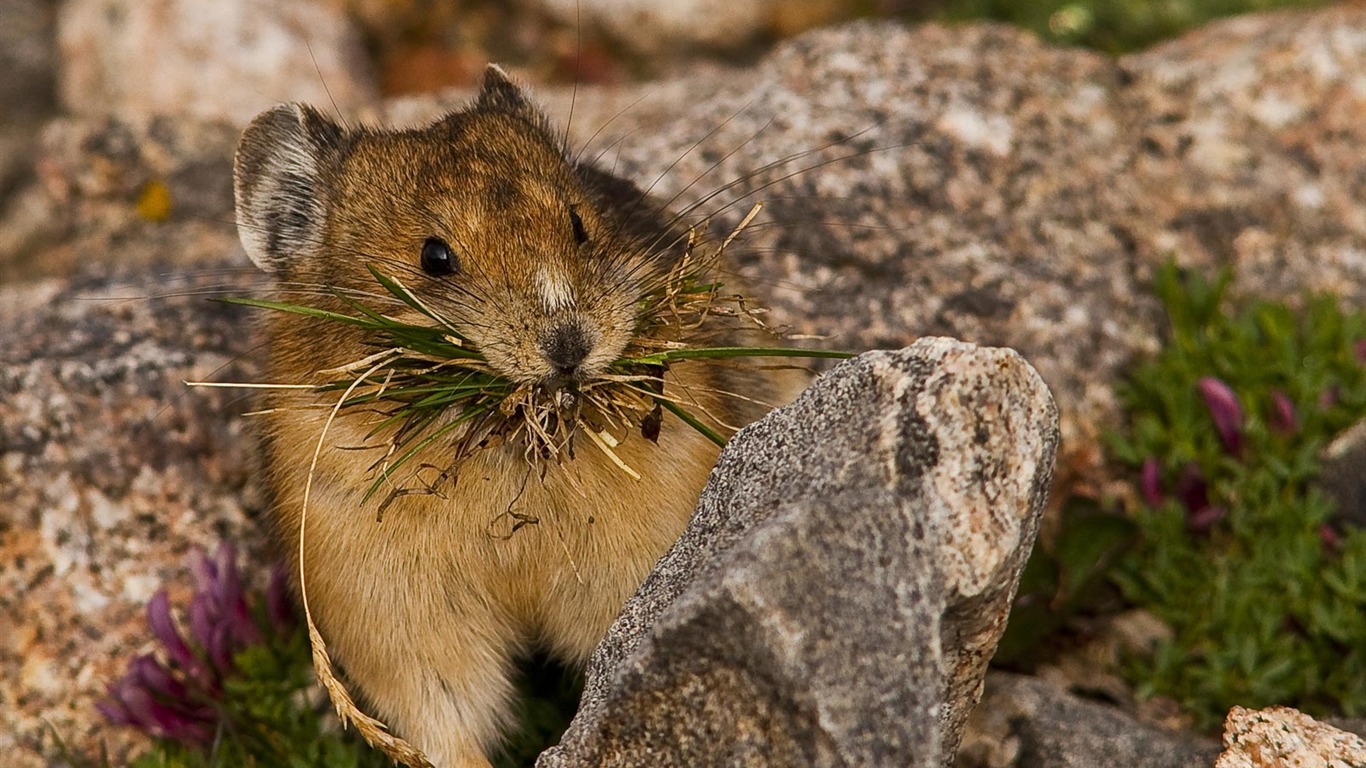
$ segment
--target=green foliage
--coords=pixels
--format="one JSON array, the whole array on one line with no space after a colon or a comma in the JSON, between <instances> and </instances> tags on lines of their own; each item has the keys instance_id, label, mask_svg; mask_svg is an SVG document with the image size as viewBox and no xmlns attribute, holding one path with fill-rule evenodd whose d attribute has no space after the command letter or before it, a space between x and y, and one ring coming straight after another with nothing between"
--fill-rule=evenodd
<instances>
[{"instance_id":1,"label":"green foliage","mask_svg":"<svg viewBox=\"0 0 1366 768\"><path fill-rule=\"evenodd\" d=\"M1091 500L1075 496L1063 507L1060 531L1053 541L1036 546L1024 570L1006 629L992 662L1008 668L1028 669L1047 651L1050 639L1066 628L1069 620L1103 602L1106 590L1113 591L1105 578L1120 556L1132 546L1136 537L1136 526L1124 516L1102 510Z\"/></svg>"},{"instance_id":2,"label":"green foliage","mask_svg":"<svg viewBox=\"0 0 1366 768\"><path fill-rule=\"evenodd\" d=\"M353 731L341 733L324 713L330 708L314 682L306 636L301 630L273 638L267 643L250 646L233 657L239 674L225 680L222 698L215 704L220 714L219 734L209 751L198 751L169 740L156 740L154 748L131 762L132 768L378 768L390 766L382 754L369 748Z\"/></svg>"},{"instance_id":3,"label":"green foliage","mask_svg":"<svg viewBox=\"0 0 1366 768\"><path fill-rule=\"evenodd\" d=\"M1112 53L1120 53L1140 49L1220 17L1286 7L1314 7L1324 5L1324 0L1035 0L1031 2L1018 2L1014 0L946 0L942 7L942 16L954 20L990 19L1012 23L1030 30L1051 42L1080 45Z\"/></svg>"},{"instance_id":4,"label":"green foliage","mask_svg":"<svg viewBox=\"0 0 1366 768\"><path fill-rule=\"evenodd\" d=\"M1366 379L1355 345L1366 336L1366 315L1343 312L1330 296L1309 296L1298 311L1283 303L1257 301L1233 313L1225 313L1227 273L1212 281L1184 276L1171 264L1159 271L1155 285L1171 322L1163 352L1138 368L1120 394L1131 423L1112 443L1113 456L1134 468L1154 459L1161 488L1149 489L1150 506L1135 514L1142 541L1116 571L1116 580L1129 600L1152 611L1174 629L1175 637L1129 670L1142 693L1168 695L1182 703L1203 727L1217 724L1231 706L1292 705L1312 714L1366 715L1366 534L1354 529L1339 533L1330 526L1331 503L1313 487L1321 447L1366 412ZM1227 384L1241 406L1236 429L1242 446L1229 449L1198 386L1208 376ZM1207 502L1192 487L1202 484Z\"/></svg>"},{"instance_id":5,"label":"green foliage","mask_svg":"<svg viewBox=\"0 0 1366 768\"><path fill-rule=\"evenodd\" d=\"M341 732L328 714L331 706L315 683L305 633L298 631L250 647L233 657L239 674L225 681L222 699L215 704L222 721L212 749L203 752L166 739L155 739L152 749L132 760L129 768L388 768L392 764L379 752L368 747L354 731ZM519 688L517 728L494 763L497 768L523 768L532 765L539 754L558 741L576 710L582 687L582 675L540 657L526 663ZM69 763L90 768L108 768L108 758L78 759L68 756Z\"/></svg>"}]
</instances>

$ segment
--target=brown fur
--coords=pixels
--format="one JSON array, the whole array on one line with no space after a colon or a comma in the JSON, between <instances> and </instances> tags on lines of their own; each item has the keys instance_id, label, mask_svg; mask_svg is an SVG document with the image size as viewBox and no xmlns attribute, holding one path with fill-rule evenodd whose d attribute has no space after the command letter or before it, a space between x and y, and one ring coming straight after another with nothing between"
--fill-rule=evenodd
<instances>
[{"instance_id":1,"label":"brown fur","mask_svg":"<svg viewBox=\"0 0 1366 768\"><path fill-rule=\"evenodd\" d=\"M442 766L483 766L509 716L510 669L517 654L537 645L572 663L584 662L627 598L684 527L718 451L707 439L669 415L655 444L633 431L616 450L644 479L636 482L583 439L572 460L535 467L519 444L504 444L476 451L461 463L443 493L398 496L377 521L375 498L362 503L377 453L344 449L367 443L368 415L343 411L330 428L314 474L303 563L310 606L330 649L376 714ZM637 325L637 299L681 256L680 233L629 183L572 163L541 117L497 70L491 68L478 103L423 129L405 131L343 130L306 106L279 107L258 117L242 136L236 166L239 229L251 258L276 277L282 300L342 309L323 286L382 293L365 268L369 262L400 278L419 297L449 316L501 374L516 381L540 382L555 374L539 341L560 322L580 322L593 341L580 373L589 378L619 356ZM264 429L277 532L287 552L297 553L302 496L314 450L337 395L294 390L271 396ZM318 374L375 352L358 332L302 316L270 313L268 382L317 384L337 377ZM774 377L696 362L674 368L665 389L736 426L757 417L763 407L715 393L734 390L762 402L780 397ZM432 279L417 267L424 240L436 235L450 243L460 260L460 273ZM452 443L436 443L412 465L449 463ZM589 242L580 245L567 211L578 214ZM744 340L708 337L708 345Z\"/></svg>"}]
</instances>

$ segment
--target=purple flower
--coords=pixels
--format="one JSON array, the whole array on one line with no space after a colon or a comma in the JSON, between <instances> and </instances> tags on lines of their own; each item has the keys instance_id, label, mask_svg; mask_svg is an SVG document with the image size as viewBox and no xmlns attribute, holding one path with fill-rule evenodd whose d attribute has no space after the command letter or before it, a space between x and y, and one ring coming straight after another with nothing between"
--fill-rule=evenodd
<instances>
[{"instance_id":1,"label":"purple flower","mask_svg":"<svg viewBox=\"0 0 1366 768\"><path fill-rule=\"evenodd\" d=\"M218 548L212 561L202 551L196 550L191 556L191 570L199 587L190 605L192 633L205 649L217 635L226 634L231 645L248 645L260 642L263 638L260 629L252 618L243 593L235 563L236 556L235 549L230 543L224 542Z\"/></svg>"},{"instance_id":2,"label":"purple flower","mask_svg":"<svg viewBox=\"0 0 1366 768\"><path fill-rule=\"evenodd\" d=\"M1299 428L1297 413L1294 405L1286 393L1280 390L1274 390L1271 395L1271 408L1268 421L1270 428L1277 433L1284 435L1291 435L1297 432Z\"/></svg>"},{"instance_id":3,"label":"purple flower","mask_svg":"<svg viewBox=\"0 0 1366 768\"><path fill-rule=\"evenodd\" d=\"M1197 388L1212 416L1221 441L1227 451L1231 454L1237 456L1241 454L1243 433L1244 413L1236 395L1226 383L1215 377L1203 377L1197 384Z\"/></svg>"},{"instance_id":4,"label":"purple flower","mask_svg":"<svg viewBox=\"0 0 1366 768\"><path fill-rule=\"evenodd\" d=\"M1336 385L1326 389L1320 393L1316 403L1321 410L1326 410L1336 406L1340 399L1340 389Z\"/></svg>"},{"instance_id":5,"label":"purple flower","mask_svg":"<svg viewBox=\"0 0 1366 768\"><path fill-rule=\"evenodd\" d=\"M1366 339L1356 340L1353 347L1355 358L1359 364L1366 364Z\"/></svg>"},{"instance_id":6,"label":"purple flower","mask_svg":"<svg viewBox=\"0 0 1366 768\"><path fill-rule=\"evenodd\" d=\"M1339 550L1341 543L1341 538L1337 530L1331 524L1325 523L1320 525L1318 532L1321 543L1324 549L1331 553L1335 553Z\"/></svg>"},{"instance_id":7,"label":"purple flower","mask_svg":"<svg viewBox=\"0 0 1366 768\"><path fill-rule=\"evenodd\" d=\"M198 549L190 557L190 568L197 584L188 606L188 637L173 619L166 590L157 591L147 605L147 620L153 635L160 644L162 660L151 653L132 659L124 676L108 688L108 696L95 706L111 723L133 726L155 737L173 740L194 748L208 747L220 725L215 703L222 692L223 679L235 673L234 657L247 647L265 641L265 635L256 622L241 586L234 547L224 542L211 558ZM281 572L272 576L271 591L266 597L270 622L283 633L294 629Z\"/></svg>"},{"instance_id":8,"label":"purple flower","mask_svg":"<svg viewBox=\"0 0 1366 768\"><path fill-rule=\"evenodd\" d=\"M277 566L272 572L266 594L267 614L273 628L282 634L286 634L296 626L294 610L290 597L289 590L288 574L283 567Z\"/></svg>"},{"instance_id":9,"label":"purple flower","mask_svg":"<svg viewBox=\"0 0 1366 768\"><path fill-rule=\"evenodd\" d=\"M215 684L212 672L190 648L184 640L171 615L168 596L164 588L154 594L147 607L147 620L154 636L162 645L169 660L202 686L209 686Z\"/></svg>"},{"instance_id":10,"label":"purple flower","mask_svg":"<svg viewBox=\"0 0 1366 768\"><path fill-rule=\"evenodd\" d=\"M1186 466L1177 482L1176 493L1186 511L1186 529L1193 533L1205 533L1228 513L1224 507L1211 504L1208 493L1208 484L1197 466L1191 464Z\"/></svg>"},{"instance_id":11,"label":"purple flower","mask_svg":"<svg viewBox=\"0 0 1366 768\"><path fill-rule=\"evenodd\" d=\"M150 657L138 657L151 661L150 667L143 665L140 669L136 659L126 675L108 689L108 698L98 703L95 707L113 723L134 726L156 737L177 741L187 746L204 748L211 744L216 728L216 717L210 707L183 699L173 699L157 691L155 682L142 677L146 668L156 669L154 676L170 675L164 667Z\"/></svg>"},{"instance_id":12,"label":"purple flower","mask_svg":"<svg viewBox=\"0 0 1366 768\"><path fill-rule=\"evenodd\" d=\"M1155 457L1148 457L1142 466L1140 488L1144 501L1151 507L1157 507L1161 505L1164 499L1161 483L1161 470L1159 460Z\"/></svg>"}]
</instances>

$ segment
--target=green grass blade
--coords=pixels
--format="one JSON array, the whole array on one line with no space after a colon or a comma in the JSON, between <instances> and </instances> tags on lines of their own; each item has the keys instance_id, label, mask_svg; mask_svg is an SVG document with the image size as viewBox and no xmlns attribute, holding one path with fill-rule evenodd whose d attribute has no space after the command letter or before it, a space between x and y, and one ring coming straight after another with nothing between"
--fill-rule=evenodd
<instances>
[{"instance_id":1,"label":"green grass blade","mask_svg":"<svg viewBox=\"0 0 1366 768\"><path fill-rule=\"evenodd\" d=\"M229 304L279 311L308 316L364 327L374 327L373 321L362 317L356 317L311 307L273 301L256 299L231 297L210 299Z\"/></svg>"},{"instance_id":2,"label":"green grass blade","mask_svg":"<svg viewBox=\"0 0 1366 768\"><path fill-rule=\"evenodd\" d=\"M446 324L443 320L432 313L403 286L393 279L383 274L372 264L367 264L367 269L378 282L395 297L444 328Z\"/></svg>"},{"instance_id":3,"label":"green grass blade","mask_svg":"<svg viewBox=\"0 0 1366 768\"><path fill-rule=\"evenodd\" d=\"M652 397L654 401L675 415L717 445L724 448L726 444L726 439L706 425L688 411L672 401L658 397Z\"/></svg>"},{"instance_id":4,"label":"green grass blade","mask_svg":"<svg viewBox=\"0 0 1366 768\"><path fill-rule=\"evenodd\" d=\"M488 412L492 407L471 408L450 422L437 429L419 441L381 471L376 479L367 490L362 498L362 503L367 502L373 495L400 467L404 465L421 450L436 440L452 431L460 425L478 415Z\"/></svg>"}]
</instances>

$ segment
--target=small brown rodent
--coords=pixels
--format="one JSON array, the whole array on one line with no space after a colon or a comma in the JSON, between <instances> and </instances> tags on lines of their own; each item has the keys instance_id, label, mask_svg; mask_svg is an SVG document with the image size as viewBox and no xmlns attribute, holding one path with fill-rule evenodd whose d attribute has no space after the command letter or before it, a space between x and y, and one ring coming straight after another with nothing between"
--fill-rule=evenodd
<instances>
[{"instance_id":1,"label":"small brown rodent","mask_svg":"<svg viewBox=\"0 0 1366 768\"><path fill-rule=\"evenodd\" d=\"M340 411L313 470L303 562L309 605L329 648L371 711L440 766L484 766L509 718L513 661L535 647L576 665L585 661L626 600L683 529L719 450L710 440L667 413L655 443L634 429L614 451L643 478L635 480L590 446L561 462L536 461L521 444L496 444L464 457L444 492L394 496L380 517L362 494L374 479L375 453L351 449L374 442L372 414ZM424 128L409 130L345 129L306 105L279 106L257 117L241 137L235 164L237 218L241 239L252 260L274 278L276 299L342 311L337 294L372 297L380 294L367 264L398 274L422 301L441 309L505 378L551 391L601 375L637 331L639 298L680 260L686 232L633 185L571 158L544 118L498 68L490 66L476 102ZM315 449L337 394L285 389L268 396L264 434L276 529L286 552L297 554L302 496ZM375 353L361 331L293 314L269 313L267 382L316 385L334 378L321 374ZM665 390L686 395L720 424L743 425L792 392L789 376L700 361L675 367L664 376ZM422 462L439 467L458 435L427 447ZM736 331L718 339L710 328L707 346L748 343Z\"/></svg>"}]
</instances>

